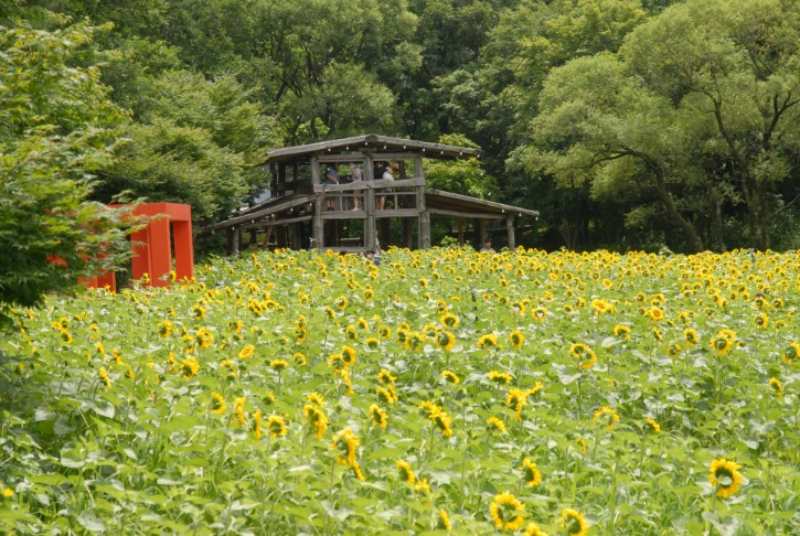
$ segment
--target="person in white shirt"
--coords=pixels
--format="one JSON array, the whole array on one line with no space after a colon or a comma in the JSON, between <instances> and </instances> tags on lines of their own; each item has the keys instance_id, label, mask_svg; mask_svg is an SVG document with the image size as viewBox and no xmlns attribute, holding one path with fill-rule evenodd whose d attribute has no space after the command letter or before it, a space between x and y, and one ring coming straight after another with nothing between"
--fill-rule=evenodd
<instances>
[{"instance_id":1,"label":"person in white shirt","mask_svg":"<svg viewBox=\"0 0 800 536\"><path fill-rule=\"evenodd\" d=\"M384 180L395 180L394 172L396 172L396 167L387 163L385 167L381 178ZM378 201L378 208L383 211L384 208L386 196L385 194L381 195ZM388 189L383 191L389 193L391 190Z\"/></svg>"}]
</instances>

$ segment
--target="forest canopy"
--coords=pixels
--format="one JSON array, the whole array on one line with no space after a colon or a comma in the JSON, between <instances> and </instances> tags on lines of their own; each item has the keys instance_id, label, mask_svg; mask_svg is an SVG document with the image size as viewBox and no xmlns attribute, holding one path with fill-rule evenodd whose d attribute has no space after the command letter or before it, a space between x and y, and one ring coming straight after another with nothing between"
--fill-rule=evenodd
<instances>
[{"instance_id":1,"label":"forest canopy","mask_svg":"<svg viewBox=\"0 0 800 536\"><path fill-rule=\"evenodd\" d=\"M541 219L518 238L523 244L548 248L670 249L685 252L743 247L790 249L800 241L800 120L800 4L791 0L420 0L189 0L95 1L17 0L0 6L0 67L25 76L0 81L2 165L34 176L74 181L88 201L107 202L121 195L192 203L196 219L204 223L222 219L266 187L268 180L260 164L268 148L370 132L434 141L447 139L482 146L482 161L429 166L430 175L440 186L540 210ZM56 143L59 151L83 151L86 158L69 160L70 173L59 174L60 160L34 170L14 165L36 143ZM71 43L57 70L49 59L66 38ZM63 85L77 84L81 92L52 93ZM14 54L24 34L27 59Z\"/></svg>"}]
</instances>

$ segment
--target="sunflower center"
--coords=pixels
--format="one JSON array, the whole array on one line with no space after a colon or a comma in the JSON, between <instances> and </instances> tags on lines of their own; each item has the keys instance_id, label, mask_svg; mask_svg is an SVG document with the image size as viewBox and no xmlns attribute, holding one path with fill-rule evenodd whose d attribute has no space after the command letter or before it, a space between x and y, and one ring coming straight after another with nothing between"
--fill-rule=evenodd
<instances>
[{"instance_id":1,"label":"sunflower center","mask_svg":"<svg viewBox=\"0 0 800 536\"><path fill-rule=\"evenodd\" d=\"M716 470L715 476L720 486L724 488L730 487L733 483L733 476L730 471L724 468Z\"/></svg>"}]
</instances>

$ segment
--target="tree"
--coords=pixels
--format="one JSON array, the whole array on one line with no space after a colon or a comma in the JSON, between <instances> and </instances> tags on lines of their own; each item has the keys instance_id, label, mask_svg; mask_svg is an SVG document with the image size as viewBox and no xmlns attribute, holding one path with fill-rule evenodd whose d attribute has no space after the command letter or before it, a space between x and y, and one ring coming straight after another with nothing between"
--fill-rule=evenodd
<instances>
[{"instance_id":1,"label":"tree","mask_svg":"<svg viewBox=\"0 0 800 536\"><path fill-rule=\"evenodd\" d=\"M575 60L549 74L539 101L540 113L530 126L533 143L518 152L531 167L553 173L562 183L589 183L593 197L614 196L636 189L655 198L669 221L681 231L690 250L702 250L706 242L723 245L721 216L723 204L735 204L741 197L747 210L750 242L761 248L769 248L771 220L786 205L777 188L797 171L800 109L797 44L800 30L800 5L779 0L690 2L670 7L629 33L618 53L605 53ZM631 206L629 221L641 221L648 201L639 197Z\"/></svg>"},{"instance_id":2,"label":"tree","mask_svg":"<svg viewBox=\"0 0 800 536\"><path fill-rule=\"evenodd\" d=\"M478 158L472 157L453 161L435 160L424 160L424 167L427 184L433 187L456 193L464 194L481 198L490 198L496 195L497 191L496 181L484 171ZM441 136L438 141L439 143L465 147L478 147L475 143L462 135L451 134Z\"/></svg>"},{"instance_id":3,"label":"tree","mask_svg":"<svg viewBox=\"0 0 800 536\"><path fill-rule=\"evenodd\" d=\"M123 114L109 99L109 89L99 81L99 71L96 66L78 67L73 64L98 30L86 24L78 24L54 32L38 31L23 27L9 29L0 27L0 250L0 303L30 305L37 303L45 292L74 285L77 277L114 267L124 258L127 250L126 227L118 213L88 200L94 184L92 173L107 162L114 140L112 128L123 119Z\"/></svg>"},{"instance_id":4,"label":"tree","mask_svg":"<svg viewBox=\"0 0 800 536\"><path fill-rule=\"evenodd\" d=\"M671 100L675 108L710 122L710 129L699 129L693 141L703 146L703 156L717 160L717 176L730 182L743 199L747 210L751 244L763 249L770 247L770 228L774 215L781 210L784 202L777 194L778 186L797 171L800 129L800 4L782 0L742 0L705 2L693 0L686 3L672 6L632 33L621 52L632 76L639 76L653 92Z\"/></svg>"}]
</instances>

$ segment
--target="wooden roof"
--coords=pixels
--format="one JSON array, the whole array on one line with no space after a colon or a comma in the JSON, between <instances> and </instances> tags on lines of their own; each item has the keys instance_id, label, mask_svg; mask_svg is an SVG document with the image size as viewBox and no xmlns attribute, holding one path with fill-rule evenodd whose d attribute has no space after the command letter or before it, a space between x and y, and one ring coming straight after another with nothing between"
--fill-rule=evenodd
<instances>
[{"instance_id":1,"label":"wooden roof","mask_svg":"<svg viewBox=\"0 0 800 536\"><path fill-rule=\"evenodd\" d=\"M469 196L426 187L426 206L429 210L445 215L449 213L467 213L472 215L488 217L501 217L505 215L528 216L539 217L538 211Z\"/></svg>"},{"instance_id":2,"label":"wooden roof","mask_svg":"<svg viewBox=\"0 0 800 536\"><path fill-rule=\"evenodd\" d=\"M426 206L431 213L445 216L499 219L509 215L538 217L538 211L436 189L427 188L425 192ZM210 225L204 229L208 231L224 229L230 227L254 223L282 213L286 216L287 211L294 212L305 205L310 205L318 194L294 194L289 196L268 200L239 213L229 219Z\"/></svg>"},{"instance_id":3,"label":"wooden roof","mask_svg":"<svg viewBox=\"0 0 800 536\"><path fill-rule=\"evenodd\" d=\"M318 142L309 144L287 147L268 151L267 162L292 160L311 156L315 154L321 154L345 151L363 151L367 149L372 153L405 151L410 152L422 152L426 158L439 159L454 159L480 156L479 149L428 142L373 134L367 134L358 136Z\"/></svg>"}]
</instances>

